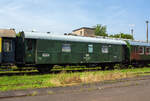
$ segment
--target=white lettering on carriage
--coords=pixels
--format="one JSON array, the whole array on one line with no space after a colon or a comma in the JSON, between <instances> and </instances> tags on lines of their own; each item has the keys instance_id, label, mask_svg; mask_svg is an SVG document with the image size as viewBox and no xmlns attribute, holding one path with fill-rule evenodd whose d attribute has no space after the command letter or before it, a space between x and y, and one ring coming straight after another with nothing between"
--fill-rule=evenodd
<instances>
[{"instance_id":1,"label":"white lettering on carriage","mask_svg":"<svg viewBox=\"0 0 150 101\"><path fill-rule=\"evenodd\" d=\"M51 55L47 53L43 53L42 56L45 57L49 57Z\"/></svg>"}]
</instances>

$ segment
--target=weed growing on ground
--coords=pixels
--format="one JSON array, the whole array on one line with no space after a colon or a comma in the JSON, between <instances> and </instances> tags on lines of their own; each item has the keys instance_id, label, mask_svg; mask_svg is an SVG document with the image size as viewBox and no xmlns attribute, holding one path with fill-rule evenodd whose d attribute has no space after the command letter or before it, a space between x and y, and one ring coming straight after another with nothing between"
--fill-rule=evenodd
<instances>
[{"instance_id":1,"label":"weed growing on ground","mask_svg":"<svg viewBox=\"0 0 150 101\"><path fill-rule=\"evenodd\" d=\"M37 96L38 92L34 91L30 94L28 95L30 96Z\"/></svg>"},{"instance_id":2,"label":"weed growing on ground","mask_svg":"<svg viewBox=\"0 0 150 101\"><path fill-rule=\"evenodd\" d=\"M55 93L54 92L49 90L49 91L46 92L50 95Z\"/></svg>"},{"instance_id":3,"label":"weed growing on ground","mask_svg":"<svg viewBox=\"0 0 150 101\"><path fill-rule=\"evenodd\" d=\"M37 75L33 75L15 76L4 76L0 77L0 91L16 90L21 89L25 89L42 88L53 87L64 86L68 86L80 84L84 84L88 83L99 82L107 80L115 80L125 78L129 78L142 75L150 75L150 68L138 68L136 69L126 69L110 71L104 71L84 72L68 73L64 71L58 74L53 74ZM149 73L144 73L147 72Z\"/></svg>"}]
</instances>

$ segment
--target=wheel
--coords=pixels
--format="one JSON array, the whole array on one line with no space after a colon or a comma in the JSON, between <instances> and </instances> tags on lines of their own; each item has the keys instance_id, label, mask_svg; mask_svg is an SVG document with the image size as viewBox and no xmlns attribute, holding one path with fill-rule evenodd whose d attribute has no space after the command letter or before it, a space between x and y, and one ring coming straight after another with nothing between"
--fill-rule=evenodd
<instances>
[{"instance_id":1,"label":"wheel","mask_svg":"<svg viewBox=\"0 0 150 101\"><path fill-rule=\"evenodd\" d=\"M20 64L17 64L17 68L19 71L23 71L23 69L24 65Z\"/></svg>"},{"instance_id":2,"label":"wheel","mask_svg":"<svg viewBox=\"0 0 150 101\"><path fill-rule=\"evenodd\" d=\"M102 69L104 72L105 68L105 65L102 65L101 67L101 71Z\"/></svg>"},{"instance_id":3,"label":"wheel","mask_svg":"<svg viewBox=\"0 0 150 101\"><path fill-rule=\"evenodd\" d=\"M110 64L112 65L109 65L108 70L114 70L114 64Z\"/></svg>"},{"instance_id":4,"label":"wheel","mask_svg":"<svg viewBox=\"0 0 150 101\"><path fill-rule=\"evenodd\" d=\"M119 64L119 68L117 69L128 69L129 67L129 65L127 64Z\"/></svg>"},{"instance_id":5,"label":"wheel","mask_svg":"<svg viewBox=\"0 0 150 101\"><path fill-rule=\"evenodd\" d=\"M50 73L51 68L37 68L38 72L41 73Z\"/></svg>"},{"instance_id":6,"label":"wheel","mask_svg":"<svg viewBox=\"0 0 150 101\"><path fill-rule=\"evenodd\" d=\"M38 66L37 69L39 73L50 73L50 69L51 70L53 66Z\"/></svg>"}]
</instances>

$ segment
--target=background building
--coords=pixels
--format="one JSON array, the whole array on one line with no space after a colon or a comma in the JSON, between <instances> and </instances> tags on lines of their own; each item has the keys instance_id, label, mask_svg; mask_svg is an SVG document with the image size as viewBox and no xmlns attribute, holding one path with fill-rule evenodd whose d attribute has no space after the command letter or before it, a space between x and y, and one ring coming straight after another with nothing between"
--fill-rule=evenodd
<instances>
[{"instance_id":1,"label":"background building","mask_svg":"<svg viewBox=\"0 0 150 101\"><path fill-rule=\"evenodd\" d=\"M94 37L95 36L94 33L95 28L83 27L72 31L73 34L81 36Z\"/></svg>"}]
</instances>

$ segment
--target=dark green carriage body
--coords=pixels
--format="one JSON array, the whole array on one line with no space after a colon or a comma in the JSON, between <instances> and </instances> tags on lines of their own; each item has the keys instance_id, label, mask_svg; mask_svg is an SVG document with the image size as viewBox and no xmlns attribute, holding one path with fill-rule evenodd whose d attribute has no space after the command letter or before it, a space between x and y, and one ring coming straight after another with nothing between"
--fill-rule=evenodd
<instances>
[{"instance_id":1,"label":"dark green carriage body","mask_svg":"<svg viewBox=\"0 0 150 101\"><path fill-rule=\"evenodd\" d=\"M19 44L23 46L21 47L17 48L18 52L22 50L23 51L19 53L21 54L16 56L16 57L18 61L16 62L23 64L42 65L56 65L54 64L60 65L85 64L89 63L90 64L99 64L116 63L120 63L126 60L124 55L125 53L124 49L126 45L122 42L120 43L117 41L112 40L112 42L104 42L102 41L107 41L104 39L101 41L101 39L91 38L80 37L72 36L63 36L63 38L60 38L61 35L56 38L52 35L53 36L49 35L46 37L54 37L52 38L39 38L25 37L21 39L19 39L21 43ZM65 38L68 37L67 39L62 39ZM79 41L81 38L83 40ZM68 38L72 38L73 39L68 39ZM84 39L89 39L89 41L87 40ZM101 42L99 42L100 39ZM79 40L78 39L76 38L79 38ZM93 40L98 40L96 41Z\"/></svg>"},{"instance_id":2,"label":"dark green carriage body","mask_svg":"<svg viewBox=\"0 0 150 101\"><path fill-rule=\"evenodd\" d=\"M89 63L101 63L118 62L122 62L124 59L123 50L123 46L121 45L104 44L96 43L91 43L75 42L71 42L51 40L36 40L37 44L37 53L36 64L72 64ZM71 51L69 52L62 52L62 48L63 44L69 44L71 49ZM102 48L103 46L107 46L108 48L108 53L102 53ZM93 52L89 52L88 49L89 48L88 45L92 45L93 47Z\"/></svg>"}]
</instances>

